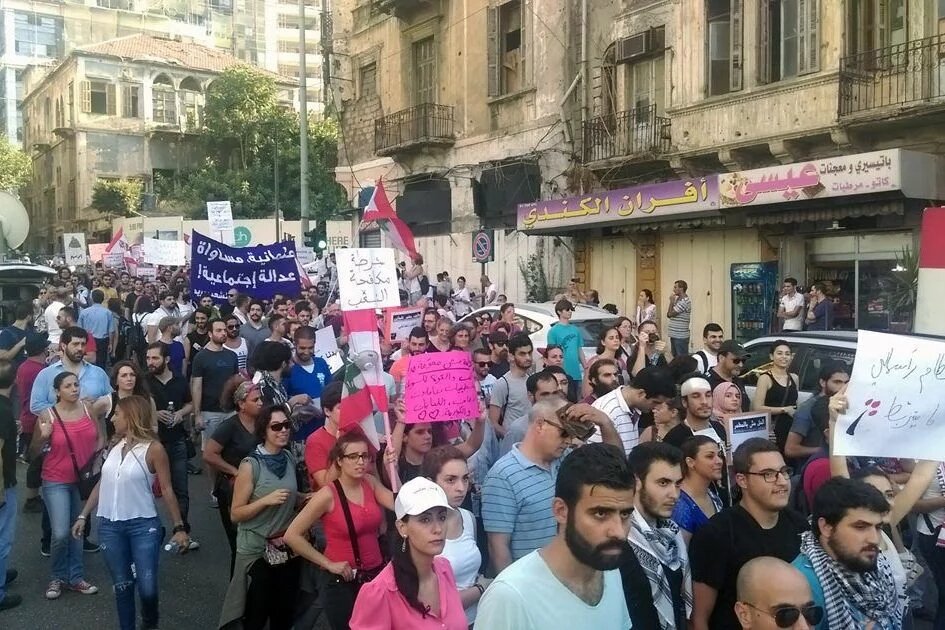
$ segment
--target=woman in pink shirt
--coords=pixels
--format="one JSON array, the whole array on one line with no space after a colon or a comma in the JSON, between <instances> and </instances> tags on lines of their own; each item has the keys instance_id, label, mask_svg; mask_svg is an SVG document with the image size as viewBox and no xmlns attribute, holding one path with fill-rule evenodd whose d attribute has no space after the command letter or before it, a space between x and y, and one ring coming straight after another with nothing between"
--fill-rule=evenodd
<instances>
[{"instance_id":1,"label":"woman in pink shirt","mask_svg":"<svg viewBox=\"0 0 945 630\"><path fill-rule=\"evenodd\" d=\"M451 509L446 495L442 488L429 479L418 477L404 484L397 496L394 509L397 518L396 527L402 544L395 546L393 559L374 580L362 587L358 595L349 625L352 630L467 630L467 620L449 561L439 556L444 550L446 534L447 513Z\"/></svg>"},{"instance_id":2,"label":"woman in pink shirt","mask_svg":"<svg viewBox=\"0 0 945 630\"><path fill-rule=\"evenodd\" d=\"M83 538L74 539L70 534L71 526L81 512L83 506L78 487L77 467L82 468L95 456L101 456L97 451L102 445L102 433L92 414L81 401L77 375L70 372L61 372L52 380L57 399L56 405L40 414L31 445L31 457L45 452L42 467L42 494L49 516L52 536L51 541L52 576L44 596L51 600L59 598L63 588L86 594L98 593L98 588L84 580L83 565Z\"/></svg>"}]
</instances>

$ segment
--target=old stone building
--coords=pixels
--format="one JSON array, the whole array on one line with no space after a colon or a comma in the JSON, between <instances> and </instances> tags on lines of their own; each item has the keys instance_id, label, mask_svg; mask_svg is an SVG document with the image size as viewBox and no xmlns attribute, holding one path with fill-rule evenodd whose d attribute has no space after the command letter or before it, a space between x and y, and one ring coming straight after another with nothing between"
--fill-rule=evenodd
<instances>
[{"instance_id":1,"label":"old stone building","mask_svg":"<svg viewBox=\"0 0 945 630\"><path fill-rule=\"evenodd\" d=\"M243 62L217 49L171 39L136 35L76 49L51 70L41 66L28 68L25 75L26 89L23 105L25 145L32 148L33 177L23 200L32 219L31 240L32 251L53 252L62 232L84 231L90 239L109 240L112 220L90 207L94 185L101 179L139 178L149 191L155 175L176 170L195 161L189 134L199 126L207 86L224 70ZM294 81L277 77L285 100L291 104L294 94Z\"/></svg>"}]
</instances>

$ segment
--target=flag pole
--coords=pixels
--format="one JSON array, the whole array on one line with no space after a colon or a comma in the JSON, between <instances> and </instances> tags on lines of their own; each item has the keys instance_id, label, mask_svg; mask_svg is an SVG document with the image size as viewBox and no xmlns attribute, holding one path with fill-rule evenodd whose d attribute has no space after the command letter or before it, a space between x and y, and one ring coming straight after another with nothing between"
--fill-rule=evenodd
<instances>
[{"instance_id":1,"label":"flag pole","mask_svg":"<svg viewBox=\"0 0 945 630\"><path fill-rule=\"evenodd\" d=\"M400 483L397 465L397 461L391 461L388 465L388 471L390 479L391 489L395 494L400 490ZM386 449L391 449L392 437L392 431L390 422L389 411L382 411L383 415L386 435Z\"/></svg>"}]
</instances>

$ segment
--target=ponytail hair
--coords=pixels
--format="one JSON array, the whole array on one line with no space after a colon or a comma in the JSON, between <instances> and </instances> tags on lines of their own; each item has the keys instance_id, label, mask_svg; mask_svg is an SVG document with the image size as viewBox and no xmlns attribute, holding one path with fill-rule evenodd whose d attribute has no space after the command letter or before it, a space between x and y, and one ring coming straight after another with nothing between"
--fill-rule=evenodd
<instances>
[{"instance_id":1,"label":"ponytail hair","mask_svg":"<svg viewBox=\"0 0 945 630\"><path fill-rule=\"evenodd\" d=\"M397 588L407 602L409 606L422 614L425 619L431 610L419 600L419 575L410 552L409 541L404 541L408 544L394 545L391 562ZM412 517L405 515L401 520L405 522Z\"/></svg>"}]
</instances>

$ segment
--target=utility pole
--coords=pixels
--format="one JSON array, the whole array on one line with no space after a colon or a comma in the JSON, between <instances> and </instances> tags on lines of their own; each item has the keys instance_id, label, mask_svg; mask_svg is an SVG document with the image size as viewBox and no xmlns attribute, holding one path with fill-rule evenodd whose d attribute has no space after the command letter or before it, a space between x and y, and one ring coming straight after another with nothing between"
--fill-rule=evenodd
<instances>
[{"instance_id":1,"label":"utility pole","mask_svg":"<svg viewBox=\"0 0 945 630\"><path fill-rule=\"evenodd\" d=\"M305 34L307 26L305 0L299 0L300 21L300 114L300 208L301 230L303 234L309 232L308 170L308 118L307 101L306 38Z\"/></svg>"}]
</instances>

